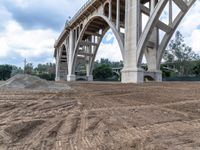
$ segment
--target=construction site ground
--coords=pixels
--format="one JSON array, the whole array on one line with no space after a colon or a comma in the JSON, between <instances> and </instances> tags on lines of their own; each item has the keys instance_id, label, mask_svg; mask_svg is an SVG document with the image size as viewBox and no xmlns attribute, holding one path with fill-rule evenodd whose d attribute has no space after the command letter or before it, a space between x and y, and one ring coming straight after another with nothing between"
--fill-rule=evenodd
<instances>
[{"instance_id":1,"label":"construction site ground","mask_svg":"<svg viewBox=\"0 0 200 150\"><path fill-rule=\"evenodd\" d=\"M16 90L0 89L0 150L144 150L163 150L167 149L174 150L200 150L200 82L173 82L155 83L133 84L107 83L91 83L83 82L67 83L71 88L70 90L60 91L52 91Z\"/></svg>"}]
</instances>

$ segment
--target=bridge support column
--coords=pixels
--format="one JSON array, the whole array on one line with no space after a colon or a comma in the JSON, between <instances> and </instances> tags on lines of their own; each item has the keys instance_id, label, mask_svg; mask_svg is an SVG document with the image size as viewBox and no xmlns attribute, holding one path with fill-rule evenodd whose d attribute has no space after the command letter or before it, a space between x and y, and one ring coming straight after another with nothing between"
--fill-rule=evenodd
<instances>
[{"instance_id":1,"label":"bridge support column","mask_svg":"<svg viewBox=\"0 0 200 150\"><path fill-rule=\"evenodd\" d=\"M162 71L158 70L157 72L154 72L155 78L154 77L155 81L160 82L162 82Z\"/></svg>"},{"instance_id":2,"label":"bridge support column","mask_svg":"<svg viewBox=\"0 0 200 150\"><path fill-rule=\"evenodd\" d=\"M60 81L60 62L59 53L59 49L57 49L56 54L56 76L55 81Z\"/></svg>"},{"instance_id":3,"label":"bridge support column","mask_svg":"<svg viewBox=\"0 0 200 150\"><path fill-rule=\"evenodd\" d=\"M93 76L91 72L91 63L92 59L91 56L87 56L86 59L86 80L89 81L93 81ZM93 46L92 45L88 45L85 47L86 53L91 54L92 54L93 48ZM89 42L94 43L95 43L95 41L94 36L92 36L88 38L87 41L87 42L91 43Z\"/></svg>"},{"instance_id":4,"label":"bridge support column","mask_svg":"<svg viewBox=\"0 0 200 150\"><path fill-rule=\"evenodd\" d=\"M89 62L87 65L86 63L86 76L88 81L93 81L93 75L91 73L91 66Z\"/></svg>"},{"instance_id":5,"label":"bridge support column","mask_svg":"<svg viewBox=\"0 0 200 150\"><path fill-rule=\"evenodd\" d=\"M93 81L93 75L88 75L87 78L88 81Z\"/></svg>"},{"instance_id":6,"label":"bridge support column","mask_svg":"<svg viewBox=\"0 0 200 150\"><path fill-rule=\"evenodd\" d=\"M146 60L147 60L148 69L147 74L151 75L152 79L153 77L155 81L160 82L162 81L162 72L160 70L159 56L158 52L159 40L159 31L157 27L155 27L153 31L149 40L150 43L152 43L152 47L147 47L145 51ZM150 7L150 13L152 14L154 9L156 5L156 1L155 0L151 0Z\"/></svg>"},{"instance_id":7,"label":"bridge support column","mask_svg":"<svg viewBox=\"0 0 200 150\"><path fill-rule=\"evenodd\" d=\"M159 70L155 71L157 70L151 70L153 71L150 70L144 73L144 77L147 76L145 77L150 77L154 79L153 81L160 82L162 82L162 72Z\"/></svg>"},{"instance_id":8,"label":"bridge support column","mask_svg":"<svg viewBox=\"0 0 200 150\"><path fill-rule=\"evenodd\" d=\"M122 72L122 83L143 83L144 81L144 70L139 68L135 69L136 70L132 69L126 69L128 70L123 69Z\"/></svg>"},{"instance_id":9,"label":"bridge support column","mask_svg":"<svg viewBox=\"0 0 200 150\"><path fill-rule=\"evenodd\" d=\"M156 29L155 28L150 39L150 42L154 43L154 47L151 48L147 47L145 51L146 61L147 59L148 71L146 71L150 74L152 74L152 78L153 77L155 81L161 82L162 80L162 74L160 70L159 56L158 51L158 39L159 41L158 36L159 36L158 34L158 30Z\"/></svg>"},{"instance_id":10,"label":"bridge support column","mask_svg":"<svg viewBox=\"0 0 200 150\"><path fill-rule=\"evenodd\" d=\"M68 70L67 81L75 81L76 79L76 77L73 71L73 65L72 67L73 63L73 59L72 61L73 57L74 43L75 43L74 34L73 32L75 31L71 30L69 36L69 48L68 46L69 50L68 48L69 55L68 58L69 56L68 61Z\"/></svg>"},{"instance_id":11,"label":"bridge support column","mask_svg":"<svg viewBox=\"0 0 200 150\"><path fill-rule=\"evenodd\" d=\"M124 67L122 71L122 83L140 83L144 82L144 73L143 69L141 69L137 62L137 45L139 37L141 24L140 23L141 16L140 13L140 0L126 0L126 9L125 7L126 13L126 20L125 27L126 25L125 32L125 48L124 63Z\"/></svg>"},{"instance_id":12,"label":"bridge support column","mask_svg":"<svg viewBox=\"0 0 200 150\"><path fill-rule=\"evenodd\" d=\"M67 75L67 81L76 81L76 75Z\"/></svg>"}]
</instances>

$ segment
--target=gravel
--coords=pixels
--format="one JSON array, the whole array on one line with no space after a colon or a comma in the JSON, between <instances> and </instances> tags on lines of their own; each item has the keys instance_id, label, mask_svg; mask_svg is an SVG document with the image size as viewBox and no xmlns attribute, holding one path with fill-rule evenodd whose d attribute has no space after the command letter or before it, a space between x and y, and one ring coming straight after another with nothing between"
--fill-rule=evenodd
<instances>
[{"instance_id":1,"label":"gravel","mask_svg":"<svg viewBox=\"0 0 200 150\"><path fill-rule=\"evenodd\" d=\"M0 89L19 90L45 90L50 91L61 90L65 90L72 89L65 83L58 83L50 81L45 80L40 78L39 77L26 74L19 74L12 77L2 84L0 84Z\"/></svg>"}]
</instances>

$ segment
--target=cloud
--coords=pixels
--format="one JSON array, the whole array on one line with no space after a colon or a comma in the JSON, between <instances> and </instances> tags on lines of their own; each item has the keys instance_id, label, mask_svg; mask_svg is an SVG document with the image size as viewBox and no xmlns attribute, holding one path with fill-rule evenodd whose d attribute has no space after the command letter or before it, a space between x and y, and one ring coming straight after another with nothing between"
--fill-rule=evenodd
<instances>
[{"instance_id":1,"label":"cloud","mask_svg":"<svg viewBox=\"0 0 200 150\"><path fill-rule=\"evenodd\" d=\"M35 66L39 63L53 62L55 61L53 57L54 45L55 40L57 39L62 30L65 23L67 17L73 15L81 6L86 0L81 1L77 0L73 0L73 7L71 7L71 0L58 0L60 1L52 0L42 0L44 1L34 0L0 0L0 64L11 64L19 66L23 66L23 60L26 58L28 62L32 62Z\"/></svg>"},{"instance_id":2,"label":"cloud","mask_svg":"<svg viewBox=\"0 0 200 150\"><path fill-rule=\"evenodd\" d=\"M0 51L1 49L0 58L0 63L8 63L16 65L21 65L21 62L26 58L31 62L35 63L53 61L53 45L55 41L55 37L58 36L58 33L54 31L49 29L43 30L39 29L31 30L23 30L23 28L18 23L14 21L10 21L7 25L4 32L2 34L1 32L0 41Z\"/></svg>"},{"instance_id":3,"label":"cloud","mask_svg":"<svg viewBox=\"0 0 200 150\"><path fill-rule=\"evenodd\" d=\"M10 11L9 13L5 7L0 5L0 32L4 30L4 27L7 22L7 21L11 19L11 16Z\"/></svg>"},{"instance_id":4,"label":"cloud","mask_svg":"<svg viewBox=\"0 0 200 150\"><path fill-rule=\"evenodd\" d=\"M200 18L200 0L198 0L193 6L184 18L180 24L177 30L179 30L182 34L187 45L191 47L195 52L200 53L200 47L199 40L200 34L199 30L200 31L199 27L200 23L200 19L197 18Z\"/></svg>"},{"instance_id":5,"label":"cloud","mask_svg":"<svg viewBox=\"0 0 200 150\"><path fill-rule=\"evenodd\" d=\"M111 30L109 30L106 34L103 39L103 42L101 43L97 53L96 60L100 60L102 58L108 58L112 61L117 61L122 60L122 56L118 43Z\"/></svg>"},{"instance_id":6,"label":"cloud","mask_svg":"<svg viewBox=\"0 0 200 150\"><path fill-rule=\"evenodd\" d=\"M25 57L29 62L33 62L36 66L39 63L54 62L53 54L54 48L53 48L55 40L57 39L63 28L66 20L69 16L73 16L78 10L87 0L58 0L14 0L0 0L0 64L8 63L13 64L19 66L23 66L23 61ZM200 18L200 0L198 0L183 20L178 28L181 32L185 38L186 44L192 47L196 52L200 52ZM121 52L116 39L110 30L108 31L103 40L99 48L96 59L104 58L108 58L113 61L122 60ZM143 20L147 21L148 17L143 16ZM177 8L174 8L175 13L178 10ZM145 22L142 27L145 28ZM163 19L167 19L165 15Z\"/></svg>"},{"instance_id":7,"label":"cloud","mask_svg":"<svg viewBox=\"0 0 200 150\"><path fill-rule=\"evenodd\" d=\"M36 29L40 28L44 29L49 28L60 31L63 27L68 16L72 16L86 0L81 1L79 0L73 0L73 8L72 6L71 8L72 2L71 0L58 0L60 1L54 0L25 0L5 0L7 1L2 1L0 5L1 5L6 8L8 12L12 14L13 19L20 24L23 28L28 29Z\"/></svg>"}]
</instances>

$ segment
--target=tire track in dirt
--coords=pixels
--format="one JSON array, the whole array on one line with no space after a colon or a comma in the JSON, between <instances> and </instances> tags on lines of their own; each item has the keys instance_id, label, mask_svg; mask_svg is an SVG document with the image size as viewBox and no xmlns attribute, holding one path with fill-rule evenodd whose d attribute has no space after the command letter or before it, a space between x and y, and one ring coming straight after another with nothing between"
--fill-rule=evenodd
<instances>
[{"instance_id":1,"label":"tire track in dirt","mask_svg":"<svg viewBox=\"0 0 200 150\"><path fill-rule=\"evenodd\" d=\"M1 132L0 130L0 135L2 138L4 143L9 143L13 140L10 139L12 139L7 133L2 130Z\"/></svg>"},{"instance_id":2,"label":"tire track in dirt","mask_svg":"<svg viewBox=\"0 0 200 150\"><path fill-rule=\"evenodd\" d=\"M148 108L157 108L170 106L174 106L186 104L195 103L200 103L200 100L190 100L188 101L176 102L172 103L162 104L152 104L148 105L144 104L146 105L134 106L122 106L118 107L102 108L94 108L87 110L90 111L102 111L117 110L124 110L133 109Z\"/></svg>"},{"instance_id":3,"label":"tire track in dirt","mask_svg":"<svg viewBox=\"0 0 200 150\"><path fill-rule=\"evenodd\" d=\"M55 118L57 119L53 119L49 121L48 121L34 132L28 137L27 136L24 142L23 140L24 145L23 143L22 149L26 150L35 148L40 147L44 149L45 149L46 146L47 148L49 143L54 144L52 143L51 143L47 137L50 133L49 133L53 128L57 126L62 118Z\"/></svg>"},{"instance_id":4,"label":"tire track in dirt","mask_svg":"<svg viewBox=\"0 0 200 150\"><path fill-rule=\"evenodd\" d=\"M194 106L194 111L198 111L195 105L200 103L196 94L195 96L186 95L186 98L182 99L183 96L176 98L180 95L178 85L173 88L170 88L171 85L165 85L157 86L156 84L141 86L115 84L117 85L101 84L100 86L96 84L77 85L76 90L68 94L64 92L56 93L48 93L42 92L37 100L16 100L12 97L13 100L7 100L17 105L16 110L3 113L1 120L5 125L0 126L0 130L16 122L29 121L36 119L40 119L45 121L43 124L37 127L33 131L18 142L8 144L10 149L25 150L33 149L42 150L83 150L122 149L130 150L133 149L151 149L150 145L155 149L165 149L166 144L165 141L172 142L171 145L166 145L171 149L177 149L172 146L190 146L196 149L200 135L200 120L194 121L200 117L190 118L191 114L184 110L179 106L192 104L191 111ZM17 92L13 94L21 94L31 98L38 93L24 92ZM178 96L170 95L171 90L177 89ZM168 97L173 99L163 103ZM165 90L157 94L155 91L159 91L160 89ZM184 91L192 90L194 89L183 88ZM141 103L134 103L141 99ZM157 144L161 144L160 148ZM145 92L145 95L140 95ZM123 99L124 95L127 97ZM158 100L163 97L161 101ZM152 100L156 97L155 101ZM175 106L172 108L169 106Z\"/></svg>"}]
</instances>

